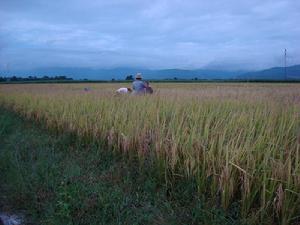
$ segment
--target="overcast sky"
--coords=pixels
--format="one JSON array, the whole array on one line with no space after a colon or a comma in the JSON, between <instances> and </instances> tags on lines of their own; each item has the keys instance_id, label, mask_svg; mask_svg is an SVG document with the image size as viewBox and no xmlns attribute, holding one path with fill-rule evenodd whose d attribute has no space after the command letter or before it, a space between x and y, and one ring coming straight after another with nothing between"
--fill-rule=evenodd
<instances>
[{"instance_id":1,"label":"overcast sky","mask_svg":"<svg viewBox=\"0 0 300 225\"><path fill-rule=\"evenodd\" d=\"M167 0L69 0L0 0L0 69L10 69L61 66L106 68L119 67L172 68L203 68L237 70L258 69L274 66L282 66L284 49L288 49L288 65L300 64L300 0Z\"/></svg>"}]
</instances>

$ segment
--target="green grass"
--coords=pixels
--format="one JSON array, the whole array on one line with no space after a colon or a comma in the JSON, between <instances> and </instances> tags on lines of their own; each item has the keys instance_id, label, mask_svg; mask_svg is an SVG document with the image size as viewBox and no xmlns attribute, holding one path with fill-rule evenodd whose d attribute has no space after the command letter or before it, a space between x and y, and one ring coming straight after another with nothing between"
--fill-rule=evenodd
<instances>
[{"instance_id":1,"label":"green grass","mask_svg":"<svg viewBox=\"0 0 300 225\"><path fill-rule=\"evenodd\" d=\"M146 164L142 167L138 166L135 159L129 160L123 159L121 155L101 150L103 148L94 144L84 144L72 135L55 134L46 131L42 126L38 126L31 121L26 121L11 112L0 109L0 175L1 179L0 190L0 201L5 210L25 210L27 218L34 224L148 224L240 224L237 204L226 212L215 206L207 204L204 197L198 194L196 182L192 180L178 179L169 184L163 183L152 168Z\"/></svg>"}]
</instances>

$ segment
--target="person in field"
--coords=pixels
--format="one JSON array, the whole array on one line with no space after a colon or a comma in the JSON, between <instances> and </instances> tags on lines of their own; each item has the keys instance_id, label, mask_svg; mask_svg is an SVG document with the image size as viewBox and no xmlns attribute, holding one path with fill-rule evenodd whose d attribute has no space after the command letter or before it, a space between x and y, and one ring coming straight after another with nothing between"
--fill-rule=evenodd
<instances>
[{"instance_id":1,"label":"person in field","mask_svg":"<svg viewBox=\"0 0 300 225\"><path fill-rule=\"evenodd\" d=\"M134 80L132 84L133 94L143 94L145 93L145 89L146 87L144 81L142 79L141 73L137 73L135 77L135 82Z\"/></svg>"},{"instance_id":2,"label":"person in field","mask_svg":"<svg viewBox=\"0 0 300 225\"><path fill-rule=\"evenodd\" d=\"M146 81L144 82L145 86L145 93L148 94L152 94L153 92L153 90L151 86L150 88L149 81Z\"/></svg>"},{"instance_id":3,"label":"person in field","mask_svg":"<svg viewBox=\"0 0 300 225\"><path fill-rule=\"evenodd\" d=\"M132 89L130 88L121 87L123 88L118 88L120 89L116 90L117 94L125 94L133 92L132 91Z\"/></svg>"}]
</instances>

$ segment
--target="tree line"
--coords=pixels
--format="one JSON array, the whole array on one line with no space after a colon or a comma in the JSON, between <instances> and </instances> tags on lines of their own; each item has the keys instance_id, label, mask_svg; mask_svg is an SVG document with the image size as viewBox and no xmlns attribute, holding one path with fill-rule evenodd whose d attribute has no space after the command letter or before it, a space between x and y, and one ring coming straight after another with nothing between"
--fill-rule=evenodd
<instances>
[{"instance_id":1,"label":"tree line","mask_svg":"<svg viewBox=\"0 0 300 225\"><path fill-rule=\"evenodd\" d=\"M62 80L74 80L71 78L69 78L65 76L48 76L38 77L34 76L22 77L13 76L9 77L1 77L0 75L0 82L10 82L27 81L45 81Z\"/></svg>"}]
</instances>

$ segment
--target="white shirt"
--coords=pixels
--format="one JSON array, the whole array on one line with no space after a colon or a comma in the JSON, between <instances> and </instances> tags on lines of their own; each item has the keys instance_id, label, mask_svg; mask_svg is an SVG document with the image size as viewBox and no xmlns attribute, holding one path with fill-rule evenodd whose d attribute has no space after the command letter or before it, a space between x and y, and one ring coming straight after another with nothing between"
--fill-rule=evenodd
<instances>
[{"instance_id":1,"label":"white shirt","mask_svg":"<svg viewBox=\"0 0 300 225\"><path fill-rule=\"evenodd\" d=\"M128 93L128 89L123 87L124 88L119 88L116 92L121 94L124 93Z\"/></svg>"}]
</instances>

